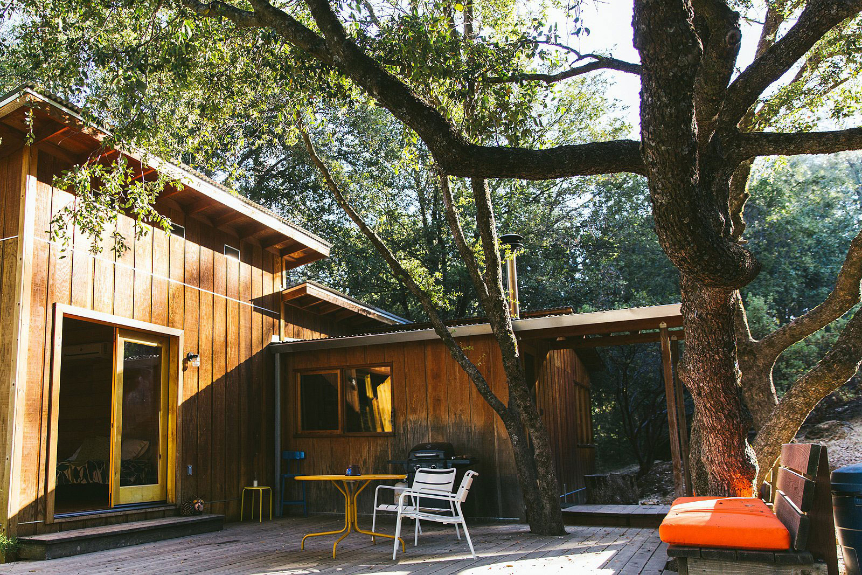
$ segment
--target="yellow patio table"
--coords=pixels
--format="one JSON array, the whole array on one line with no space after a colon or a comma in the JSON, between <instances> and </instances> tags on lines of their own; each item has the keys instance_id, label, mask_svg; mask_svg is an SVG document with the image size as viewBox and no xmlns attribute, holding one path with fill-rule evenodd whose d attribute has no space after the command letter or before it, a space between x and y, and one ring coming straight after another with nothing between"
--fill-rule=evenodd
<instances>
[{"instance_id":1,"label":"yellow patio table","mask_svg":"<svg viewBox=\"0 0 862 575\"><path fill-rule=\"evenodd\" d=\"M334 542L332 555L335 559L337 544L347 537L351 530L374 537L396 538L392 535L388 535L360 529L357 522L357 506L356 501L357 497L371 481L401 480L406 479L406 474L367 474L363 475L300 475L295 477L295 481L330 481L345 497L345 523L344 528L338 531L332 531L308 534L303 537L301 544L303 550L306 538L327 535L333 535L343 533L343 535ZM402 551L404 551L404 540L398 537L402 544Z\"/></svg>"}]
</instances>

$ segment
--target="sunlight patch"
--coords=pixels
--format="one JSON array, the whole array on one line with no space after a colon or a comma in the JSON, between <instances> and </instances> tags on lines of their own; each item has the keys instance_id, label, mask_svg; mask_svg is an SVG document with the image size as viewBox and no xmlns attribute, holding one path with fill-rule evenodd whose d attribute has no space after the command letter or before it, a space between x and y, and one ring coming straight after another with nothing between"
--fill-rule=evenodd
<instances>
[{"instance_id":1,"label":"sunlight patch","mask_svg":"<svg viewBox=\"0 0 862 575\"><path fill-rule=\"evenodd\" d=\"M487 565L479 566L462 571L463 575L475 575L491 573L515 573L540 572L545 573L555 569L590 569L592 574L609 575L614 573L614 569L597 569L607 561L617 552L610 550L596 553L587 553L511 561L503 561Z\"/></svg>"}]
</instances>

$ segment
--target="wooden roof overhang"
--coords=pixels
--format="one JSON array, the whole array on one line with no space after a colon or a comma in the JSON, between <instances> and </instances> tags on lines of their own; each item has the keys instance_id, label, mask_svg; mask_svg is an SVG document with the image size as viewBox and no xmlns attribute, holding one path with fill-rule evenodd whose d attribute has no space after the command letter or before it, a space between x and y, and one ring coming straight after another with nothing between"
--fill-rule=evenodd
<instances>
[{"instance_id":1,"label":"wooden roof overhang","mask_svg":"<svg viewBox=\"0 0 862 575\"><path fill-rule=\"evenodd\" d=\"M660 330L665 329L673 339L682 340L682 317L679 304L656 306L575 314L566 314L526 318L512 321L517 338L522 341L549 340L555 348L586 349L609 345L622 345L630 343L657 342L661 340ZM439 337L432 328L411 329L405 325L405 329L351 336L276 343L269 344L272 353L286 353L414 341L430 340ZM492 334L489 323L450 326L454 338Z\"/></svg>"},{"instance_id":2,"label":"wooden roof overhang","mask_svg":"<svg viewBox=\"0 0 862 575\"><path fill-rule=\"evenodd\" d=\"M363 303L340 292L313 281L308 281L289 287L282 291L282 301L286 304L320 316L326 316L345 326L355 330L372 329L381 325L402 325L410 322L409 321L384 310Z\"/></svg>"},{"instance_id":3,"label":"wooden roof overhang","mask_svg":"<svg viewBox=\"0 0 862 575\"><path fill-rule=\"evenodd\" d=\"M110 163L124 155L138 178L155 178L162 174L183 183L182 187L167 187L156 200L156 210L166 215L173 209L183 212L186 218L193 218L243 240L250 241L283 258L286 269L294 268L329 256L331 244L315 235L282 219L276 215L189 168L154 157L140 150L127 151L104 147L110 132L87 122L73 105L25 86L0 98L0 158L10 155L27 143L71 166L87 163ZM28 112L32 119L32 125L28 125Z\"/></svg>"}]
</instances>

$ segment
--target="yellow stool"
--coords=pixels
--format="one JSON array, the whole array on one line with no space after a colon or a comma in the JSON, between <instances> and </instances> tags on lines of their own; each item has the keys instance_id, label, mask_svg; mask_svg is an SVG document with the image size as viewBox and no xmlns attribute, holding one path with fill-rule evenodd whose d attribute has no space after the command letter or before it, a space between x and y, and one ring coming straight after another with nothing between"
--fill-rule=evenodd
<instances>
[{"instance_id":1,"label":"yellow stool","mask_svg":"<svg viewBox=\"0 0 862 575\"><path fill-rule=\"evenodd\" d=\"M240 520L243 521L244 511L244 499L246 491L251 491L252 499L251 518L253 521L253 509L255 493L259 491L259 522L262 522L263 496L265 490L269 492L270 502L270 520L272 520L273 497L271 488L267 486L247 486L243 488L241 499L241 515Z\"/></svg>"}]
</instances>

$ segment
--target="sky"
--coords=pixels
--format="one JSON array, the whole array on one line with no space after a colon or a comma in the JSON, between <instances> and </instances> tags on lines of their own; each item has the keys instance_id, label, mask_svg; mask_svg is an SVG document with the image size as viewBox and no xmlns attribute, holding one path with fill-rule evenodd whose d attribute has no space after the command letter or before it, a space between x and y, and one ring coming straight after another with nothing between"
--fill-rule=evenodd
<instances>
[{"instance_id":1,"label":"sky","mask_svg":"<svg viewBox=\"0 0 862 575\"><path fill-rule=\"evenodd\" d=\"M581 17L586 27L590 29L590 34L571 39L570 44L584 53L596 53L609 54L619 59L631 62L639 62L639 56L633 45L633 31L631 26L633 7L633 0L591 0L583 2ZM631 137L639 137L639 122L638 111L640 84L638 76L614 71L603 72L613 83L608 95L617 99L626 109L623 116L632 127ZM743 39L738 64L745 66L752 61L761 26L743 19L742 26ZM564 29L561 18L560 30Z\"/></svg>"}]
</instances>

